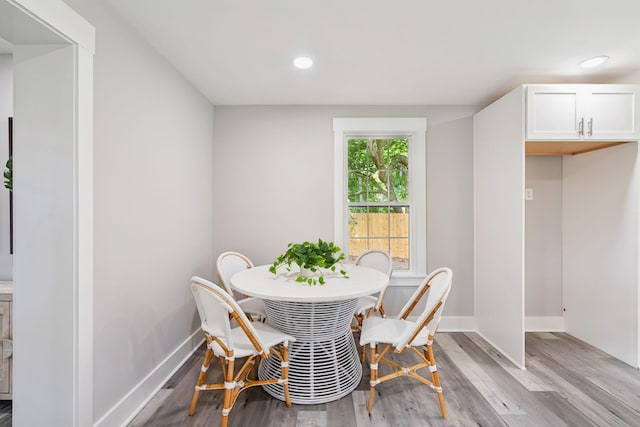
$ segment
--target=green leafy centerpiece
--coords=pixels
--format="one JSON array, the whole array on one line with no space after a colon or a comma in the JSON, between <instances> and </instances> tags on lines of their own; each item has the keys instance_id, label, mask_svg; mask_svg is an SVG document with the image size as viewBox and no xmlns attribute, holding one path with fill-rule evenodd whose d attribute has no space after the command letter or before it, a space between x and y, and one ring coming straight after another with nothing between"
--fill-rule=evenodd
<instances>
[{"instance_id":1,"label":"green leafy centerpiece","mask_svg":"<svg viewBox=\"0 0 640 427\"><path fill-rule=\"evenodd\" d=\"M320 239L317 244L312 242L294 243L290 243L286 252L280 255L270 267L269 271L274 274L277 274L277 269L285 264L287 271L291 271L291 265L294 264L298 265L300 273L295 280L298 282L303 282L309 285L325 284L325 279L323 270L328 270L332 272L336 272L336 266L340 261L344 260L345 256L341 249L332 242L326 242ZM346 271L340 268L339 272L343 277L348 278Z\"/></svg>"},{"instance_id":2,"label":"green leafy centerpiece","mask_svg":"<svg viewBox=\"0 0 640 427\"><path fill-rule=\"evenodd\" d=\"M6 163L6 168L8 168L4 171L3 175L5 179L4 184L5 188L10 189L8 190L12 191L12 186L13 182L12 177L12 157L10 157Z\"/></svg>"}]
</instances>

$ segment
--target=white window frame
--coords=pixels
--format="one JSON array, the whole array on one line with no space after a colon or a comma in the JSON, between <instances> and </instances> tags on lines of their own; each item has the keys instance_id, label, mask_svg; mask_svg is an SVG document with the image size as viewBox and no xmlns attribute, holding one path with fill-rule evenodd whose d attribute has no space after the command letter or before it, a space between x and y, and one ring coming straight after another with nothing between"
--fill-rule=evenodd
<instances>
[{"instance_id":1,"label":"white window frame","mask_svg":"<svg viewBox=\"0 0 640 427\"><path fill-rule=\"evenodd\" d=\"M426 140L427 118L333 118L334 142L334 242L342 248L348 248L347 226L348 222L347 208L348 197L346 193L347 171L346 163L347 155L347 139L359 137L406 137L410 139L409 146L408 191L410 210L409 234L410 238L410 270L394 270L391 285L409 285L414 284L426 276L427 265L426 216Z\"/></svg>"}]
</instances>

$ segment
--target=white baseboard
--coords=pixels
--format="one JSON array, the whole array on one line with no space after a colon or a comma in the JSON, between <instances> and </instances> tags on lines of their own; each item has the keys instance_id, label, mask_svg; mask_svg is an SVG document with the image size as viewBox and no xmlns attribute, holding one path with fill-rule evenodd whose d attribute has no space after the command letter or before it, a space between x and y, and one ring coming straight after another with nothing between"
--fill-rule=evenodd
<instances>
[{"instance_id":1,"label":"white baseboard","mask_svg":"<svg viewBox=\"0 0 640 427\"><path fill-rule=\"evenodd\" d=\"M563 316L526 316L525 319L525 332L565 332L564 321Z\"/></svg>"},{"instance_id":2,"label":"white baseboard","mask_svg":"<svg viewBox=\"0 0 640 427\"><path fill-rule=\"evenodd\" d=\"M475 317L471 316L442 316L438 332L475 332L476 330ZM407 320L414 321L419 317L415 316L409 316Z\"/></svg>"},{"instance_id":3,"label":"white baseboard","mask_svg":"<svg viewBox=\"0 0 640 427\"><path fill-rule=\"evenodd\" d=\"M442 316L439 329L438 328L439 332L469 332L476 331L475 317L471 316Z\"/></svg>"},{"instance_id":4,"label":"white baseboard","mask_svg":"<svg viewBox=\"0 0 640 427\"><path fill-rule=\"evenodd\" d=\"M157 366L141 381L134 387L108 411L99 420L94 423L94 427L126 426L137 415L158 391L198 348L204 340L200 328L182 343Z\"/></svg>"}]
</instances>

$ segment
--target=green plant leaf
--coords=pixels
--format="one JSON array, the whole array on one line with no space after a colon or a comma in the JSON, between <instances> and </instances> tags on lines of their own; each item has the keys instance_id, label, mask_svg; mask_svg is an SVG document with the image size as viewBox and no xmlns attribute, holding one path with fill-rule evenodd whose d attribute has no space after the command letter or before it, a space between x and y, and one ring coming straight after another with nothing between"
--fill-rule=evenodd
<instances>
[{"instance_id":1,"label":"green plant leaf","mask_svg":"<svg viewBox=\"0 0 640 427\"><path fill-rule=\"evenodd\" d=\"M5 179L4 184L5 188L6 188L12 191L12 157L9 157L9 158L6 163L6 167L7 169L3 172L3 176Z\"/></svg>"},{"instance_id":2,"label":"green plant leaf","mask_svg":"<svg viewBox=\"0 0 640 427\"><path fill-rule=\"evenodd\" d=\"M326 268L333 272L336 272L336 264L344 259L345 255L341 251L341 249L332 242L323 241L322 239L318 239L318 243L314 243L306 241L301 243L288 243L286 252L277 257L273 264L269 267L269 271L273 274L277 274L277 269L282 265L287 265L287 271L291 271L291 265L294 264L302 268L308 269L315 273L320 272L319 279L313 278L307 278L301 275L296 278L296 281L306 283L309 285L317 285L318 281L321 285L327 283L321 270Z\"/></svg>"}]
</instances>

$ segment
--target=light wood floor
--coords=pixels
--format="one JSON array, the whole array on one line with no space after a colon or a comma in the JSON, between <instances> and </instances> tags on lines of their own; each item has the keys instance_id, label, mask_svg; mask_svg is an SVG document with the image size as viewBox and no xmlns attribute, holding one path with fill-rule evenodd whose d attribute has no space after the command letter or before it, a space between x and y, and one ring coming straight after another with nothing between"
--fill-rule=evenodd
<instances>
[{"instance_id":1,"label":"light wood floor","mask_svg":"<svg viewBox=\"0 0 640 427\"><path fill-rule=\"evenodd\" d=\"M449 419L441 419L436 394L407 376L378 385L375 408L371 413L366 410L369 369L365 367L362 382L352 394L338 401L320 405L294 405L288 409L283 402L273 399L258 387L241 394L229 418L229 426L408 426L624 426L640 426L640 372L575 338L563 333L526 333L527 371L515 367L475 333L439 333L436 337L434 348L449 414ZM187 411L204 352L201 348L176 374L129 426L220 426L221 393L216 391L202 392L195 415L189 418ZM217 363L211 367L210 375L220 375Z\"/></svg>"}]
</instances>

